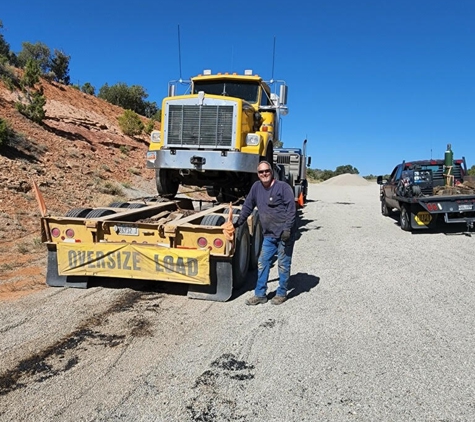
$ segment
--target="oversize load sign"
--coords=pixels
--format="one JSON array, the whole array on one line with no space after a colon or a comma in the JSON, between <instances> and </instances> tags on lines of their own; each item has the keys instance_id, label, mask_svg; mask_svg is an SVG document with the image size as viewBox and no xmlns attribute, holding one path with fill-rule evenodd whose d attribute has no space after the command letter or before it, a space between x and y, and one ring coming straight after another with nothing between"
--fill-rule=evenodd
<instances>
[{"instance_id":1,"label":"oversize load sign","mask_svg":"<svg viewBox=\"0 0 475 422\"><path fill-rule=\"evenodd\" d=\"M210 284L209 267L210 251L204 251L181 249L171 249L153 245L93 243L61 243L57 245L59 275L77 275L148 279L175 282L181 282L206 285Z\"/></svg>"}]
</instances>

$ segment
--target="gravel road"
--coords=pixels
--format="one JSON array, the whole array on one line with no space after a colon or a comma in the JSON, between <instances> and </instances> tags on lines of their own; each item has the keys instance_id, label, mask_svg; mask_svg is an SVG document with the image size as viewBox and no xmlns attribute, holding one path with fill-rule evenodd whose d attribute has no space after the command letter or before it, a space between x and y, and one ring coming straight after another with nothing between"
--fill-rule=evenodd
<instances>
[{"instance_id":1,"label":"gravel road","mask_svg":"<svg viewBox=\"0 0 475 422\"><path fill-rule=\"evenodd\" d=\"M254 287L250 284L226 304L187 299L183 286L112 281L85 290L49 288L16 301L0 303L0 421L11 421L395 421L475 421L475 298L473 261L475 237L443 232L411 234L402 231L395 220L381 216L377 185L343 186L323 184L309 186L309 202L300 217L300 238L295 245L289 300L279 307L268 304L248 308L244 303ZM271 293L277 286L277 268L271 271Z\"/></svg>"}]
</instances>

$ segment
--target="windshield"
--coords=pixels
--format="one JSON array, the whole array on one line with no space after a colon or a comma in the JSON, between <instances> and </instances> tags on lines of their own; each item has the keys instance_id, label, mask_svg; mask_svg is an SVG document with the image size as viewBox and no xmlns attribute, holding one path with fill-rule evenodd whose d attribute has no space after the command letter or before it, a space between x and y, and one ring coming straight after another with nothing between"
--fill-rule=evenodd
<instances>
[{"instance_id":1,"label":"windshield","mask_svg":"<svg viewBox=\"0 0 475 422\"><path fill-rule=\"evenodd\" d=\"M239 98L251 103L256 103L258 100L259 85L255 83L247 83L232 81L195 81L193 87L193 94L196 94L200 91L204 91L206 94L217 95Z\"/></svg>"}]
</instances>

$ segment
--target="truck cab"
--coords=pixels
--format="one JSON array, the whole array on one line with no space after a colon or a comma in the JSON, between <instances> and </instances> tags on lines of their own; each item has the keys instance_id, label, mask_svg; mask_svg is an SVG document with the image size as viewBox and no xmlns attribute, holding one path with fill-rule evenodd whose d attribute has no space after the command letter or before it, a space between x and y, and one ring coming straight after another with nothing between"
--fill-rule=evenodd
<instances>
[{"instance_id":1,"label":"truck cab","mask_svg":"<svg viewBox=\"0 0 475 422\"><path fill-rule=\"evenodd\" d=\"M273 144L280 140L279 128L281 116L287 114L287 87L283 81L274 81L267 83L259 76L248 70L242 74L219 73L213 74L208 70L190 80L189 89L182 95L176 94L177 86L176 81L169 84L169 94L162 102L161 130L152 132L151 141L147 155L147 167L155 170L157 190L160 195L171 198L176 195L179 185L206 187L210 196L215 196L223 203L246 195L256 178L256 169L259 161L265 160L273 164ZM280 96L270 90L270 85L280 89Z\"/></svg>"}]
</instances>

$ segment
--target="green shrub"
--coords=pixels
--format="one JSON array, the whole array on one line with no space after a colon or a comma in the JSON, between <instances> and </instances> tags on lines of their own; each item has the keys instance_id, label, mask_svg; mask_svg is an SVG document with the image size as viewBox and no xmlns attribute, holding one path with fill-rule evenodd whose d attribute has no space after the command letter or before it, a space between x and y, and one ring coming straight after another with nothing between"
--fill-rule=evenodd
<instances>
[{"instance_id":1,"label":"green shrub","mask_svg":"<svg viewBox=\"0 0 475 422\"><path fill-rule=\"evenodd\" d=\"M139 169L135 168L129 168L128 170L131 174L136 175L140 175L141 173L141 171Z\"/></svg>"},{"instance_id":2,"label":"green shrub","mask_svg":"<svg viewBox=\"0 0 475 422\"><path fill-rule=\"evenodd\" d=\"M10 140L13 136L13 132L8 123L8 122L1 118L0 119L0 146L8 144Z\"/></svg>"},{"instance_id":3,"label":"green shrub","mask_svg":"<svg viewBox=\"0 0 475 422\"><path fill-rule=\"evenodd\" d=\"M41 92L34 92L30 97L30 103L26 104L19 102L16 103L16 107L19 112L24 115L31 120L37 123L41 123L45 117L45 112L44 107L46 103L46 99Z\"/></svg>"},{"instance_id":4,"label":"green shrub","mask_svg":"<svg viewBox=\"0 0 475 422\"><path fill-rule=\"evenodd\" d=\"M39 78L41 74L41 70L38 62L30 58L26 63L23 76L21 79L21 84L24 88L29 87L34 87L35 84L39 82Z\"/></svg>"},{"instance_id":5,"label":"green shrub","mask_svg":"<svg viewBox=\"0 0 475 422\"><path fill-rule=\"evenodd\" d=\"M95 87L93 86L88 82L87 82L81 87L81 91L87 94L91 95L95 95Z\"/></svg>"},{"instance_id":6,"label":"green shrub","mask_svg":"<svg viewBox=\"0 0 475 422\"><path fill-rule=\"evenodd\" d=\"M123 192L121 187L111 182L107 182L103 184L105 185L99 187L99 191L105 194L113 195L118 196L123 196Z\"/></svg>"},{"instance_id":7,"label":"green shrub","mask_svg":"<svg viewBox=\"0 0 475 422\"><path fill-rule=\"evenodd\" d=\"M150 119L145 126L144 131L147 135L150 135L151 133L155 128L155 120L151 119Z\"/></svg>"},{"instance_id":8,"label":"green shrub","mask_svg":"<svg viewBox=\"0 0 475 422\"><path fill-rule=\"evenodd\" d=\"M7 74L3 74L1 77L1 79L10 92L13 92L15 89L15 82L16 84L15 78L14 76Z\"/></svg>"},{"instance_id":9,"label":"green shrub","mask_svg":"<svg viewBox=\"0 0 475 422\"><path fill-rule=\"evenodd\" d=\"M144 125L137 113L131 110L125 110L123 115L118 117L119 125L123 133L128 136L132 136L141 134L144 129Z\"/></svg>"},{"instance_id":10,"label":"green shrub","mask_svg":"<svg viewBox=\"0 0 475 422\"><path fill-rule=\"evenodd\" d=\"M130 152L128 147L124 145L121 145L119 148L120 152L125 155L128 155L129 153Z\"/></svg>"}]
</instances>

